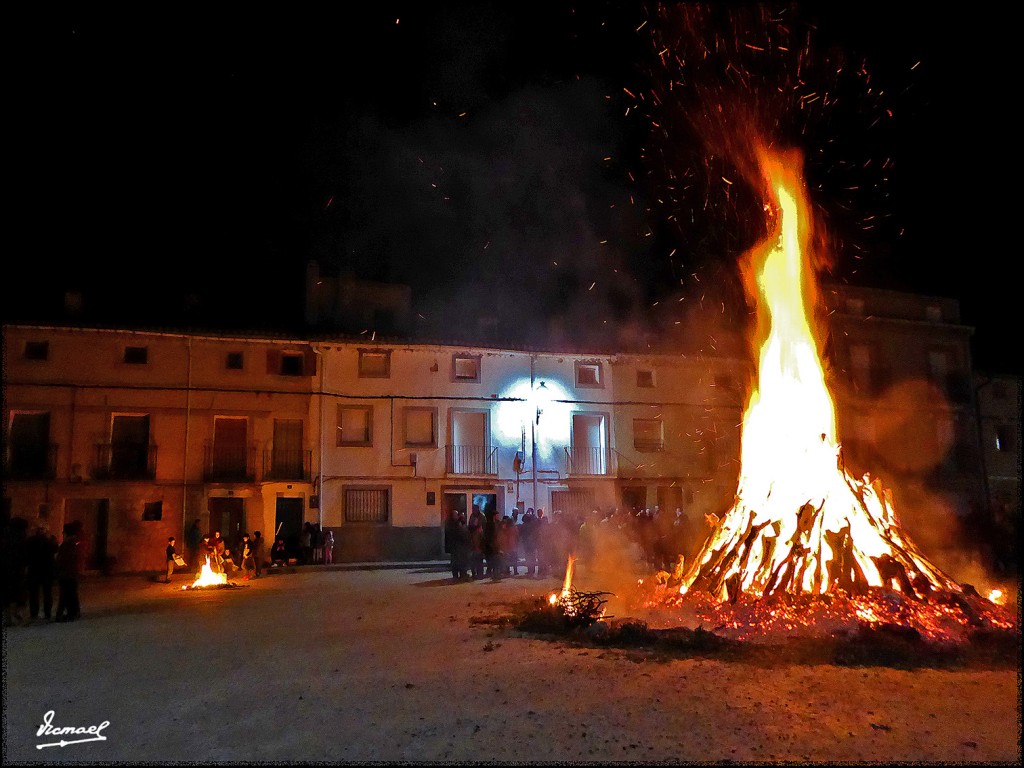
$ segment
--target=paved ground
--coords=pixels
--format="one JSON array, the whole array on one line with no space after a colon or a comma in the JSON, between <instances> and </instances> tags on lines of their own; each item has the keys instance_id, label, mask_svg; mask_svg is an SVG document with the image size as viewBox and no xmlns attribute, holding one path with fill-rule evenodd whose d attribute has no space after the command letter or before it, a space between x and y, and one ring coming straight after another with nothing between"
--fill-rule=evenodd
<instances>
[{"instance_id":1,"label":"paved ground","mask_svg":"<svg viewBox=\"0 0 1024 768\"><path fill-rule=\"evenodd\" d=\"M796 665L769 669L705 660L653 660L640 653L579 647L521 635L473 619L500 613L508 603L546 594L558 586L556 579L453 584L443 564L423 564L392 569L308 570L262 578L239 589L189 593L180 589L135 577L96 579L83 586L83 618L79 622L18 627L4 630L4 764L35 762L225 763L230 762L638 762L904 762L1021 764L1019 670L964 672ZM49 710L53 728L101 726L106 740L39 748L43 744L89 738L89 734L38 734ZM580 589L601 589L580 573Z\"/></svg>"}]
</instances>

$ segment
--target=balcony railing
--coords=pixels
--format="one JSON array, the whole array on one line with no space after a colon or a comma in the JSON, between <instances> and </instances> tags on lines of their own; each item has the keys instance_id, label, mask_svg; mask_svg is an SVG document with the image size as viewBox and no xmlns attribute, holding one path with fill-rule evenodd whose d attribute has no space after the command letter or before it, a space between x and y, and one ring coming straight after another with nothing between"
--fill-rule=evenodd
<instances>
[{"instance_id":1,"label":"balcony railing","mask_svg":"<svg viewBox=\"0 0 1024 768\"><path fill-rule=\"evenodd\" d=\"M311 478L312 450L298 449L287 450L274 448L263 452L263 479L269 481L302 481L309 482Z\"/></svg>"},{"instance_id":2,"label":"balcony railing","mask_svg":"<svg viewBox=\"0 0 1024 768\"><path fill-rule=\"evenodd\" d=\"M108 443L95 445L95 456L92 474L96 480L134 480L155 479L157 446L150 445Z\"/></svg>"},{"instance_id":3,"label":"balcony railing","mask_svg":"<svg viewBox=\"0 0 1024 768\"><path fill-rule=\"evenodd\" d=\"M19 444L7 446L5 473L9 479L18 480L53 480L56 475L56 466L57 444Z\"/></svg>"},{"instance_id":4,"label":"balcony railing","mask_svg":"<svg viewBox=\"0 0 1024 768\"><path fill-rule=\"evenodd\" d=\"M250 483L255 481L256 452L256 446L236 446L226 447L217 445L213 443L207 443L204 448L204 478L206 482L239 482Z\"/></svg>"},{"instance_id":5,"label":"balcony railing","mask_svg":"<svg viewBox=\"0 0 1024 768\"><path fill-rule=\"evenodd\" d=\"M608 471L608 464L605 449L598 447L584 447L580 448L565 448L566 464L566 471L568 475L606 475Z\"/></svg>"},{"instance_id":6,"label":"balcony railing","mask_svg":"<svg viewBox=\"0 0 1024 768\"><path fill-rule=\"evenodd\" d=\"M461 445L448 445L446 449L446 469L449 474L480 475L498 475L497 448L493 446Z\"/></svg>"}]
</instances>

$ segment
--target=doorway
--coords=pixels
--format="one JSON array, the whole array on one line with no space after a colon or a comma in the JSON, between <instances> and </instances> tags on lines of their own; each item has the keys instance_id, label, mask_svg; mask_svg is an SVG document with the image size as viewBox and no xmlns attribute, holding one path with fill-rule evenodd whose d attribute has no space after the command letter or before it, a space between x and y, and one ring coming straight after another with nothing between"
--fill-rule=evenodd
<instances>
[{"instance_id":1,"label":"doorway","mask_svg":"<svg viewBox=\"0 0 1024 768\"><path fill-rule=\"evenodd\" d=\"M109 499L69 499L66 504L65 524L78 522L81 527L81 543L85 568L89 570L103 570L107 567L108 553Z\"/></svg>"},{"instance_id":2,"label":"doorway","mask_svg":"<svg viewBox=\"0 0 1024 768\"><path fill-rule=\"evenodd\" d=\"M278 497L276 501L275 522L275 533L274 542L278 538L283 538L291 557L299 557L299 541L304 515L304 500L300 497Z\"/></svg>"},{"instance_id":3,"label":"doorway","mask_svg":"<svg viewBox=\"0 0 1024 768\"><path fill-rule=\"evenodd\" d=\"M210 497L208 501L209 517L210 521L209 530L211 534L219 530L223 538L233 550L241 540L242 534L246 532L245 521L244 499L236 497Z\"/></svg>"}]
</instances>

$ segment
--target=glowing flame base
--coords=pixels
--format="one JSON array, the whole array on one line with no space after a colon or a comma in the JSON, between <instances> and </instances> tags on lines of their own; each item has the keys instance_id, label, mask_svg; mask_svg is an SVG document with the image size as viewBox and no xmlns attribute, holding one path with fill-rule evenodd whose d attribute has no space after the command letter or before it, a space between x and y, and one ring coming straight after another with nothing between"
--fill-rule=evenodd
<instances>
[{"instance_id":1,"label":"glowing flame base","mask_svg":"<svg viewBox=\"0 0 1024 768\"><path fill-rule=\"evenodd\" d=\"M201 588L227 586L227 574L215 572L211 566L209 556L201 569L200 573L191 585L185 585L181 589L197 589Z\"/></svg>"}]
</instances>

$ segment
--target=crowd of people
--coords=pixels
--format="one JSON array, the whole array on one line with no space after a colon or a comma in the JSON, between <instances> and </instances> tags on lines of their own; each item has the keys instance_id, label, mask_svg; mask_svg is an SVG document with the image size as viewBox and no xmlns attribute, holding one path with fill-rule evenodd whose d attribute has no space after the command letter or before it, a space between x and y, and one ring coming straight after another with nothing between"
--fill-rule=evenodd
<instances>
[{"instance_id":1,"label":"crowd of people","mask_svg":"<svg viewBox=\"0 0 1024 768\"><path fill-rule=\"evenodd\" d=\"M3 623L4 627L29 624L39 620L62 622L76 621L80 617L79 582L84 566L84 553L81 544L82 527L80 522L70 522L63 527L63 536L61 542L44 527L39 526L30 534L28 520L18 517L4 519L2 528L3 588ZM56 610L54 610L54 586L57 590Z\"/></svg>"},{"instance_id":2,"label":"crowd of people","mask_svg":"<svg viewBox=\"0 0 1024 768\"><path fill-rule=\"evenodd\" d=\"M606 510L594 509L589 513L554 511L549 517L542 508L526 508L523 513L517 508L509 515L500 516L492 511L483 512L476 505L468 517L462 512L452 512L447 519L445 529L445 549L450 558L452 577L457 580L496 579L522 575L536 577L563 576L570 555L582 563L594 562L614 548L628 548L640 563L655 570L670 571L678 567L681 558L691 558L695 546L702 542L701 527L687 517L681 508L667 514L658 508L629 510L614 508Z\"/></svg>"},{"instance_id":3,"label":"crowd of people","mask_svg":"<svg viewBox=\"0 0 1024 768\"><path fill-rule=\"evenodd\" d=\"M333 563L334 535L330 529L323 530L319 524L306 522L298 535L287 541L283 536L277 536L268 551L261 531L256 531L251 535L247 532L239 534L234 542L227 542L218 529L204 534L197 518L186 533L186 555L179 554L174 537L169 537L166 552L167 569L164 581L169 584L176 566L189 568L199 575L207 562L212 572L233 575L241 570L243 581L260 577L266 568L276 568L288 565L325 565ZM176 560L179 556L185 562L184 567Z\"/></svg>"},{"instance_id":4,"label":"crowd of people","mask_svg":"<svg viewBox=\"0 0 1024 768\"><path fill-rule=\"evenodd\" d=\"M638 510L612 509L587 513L554 511L550 516L541 508L516 509L503 517L475 506L470 515L452 512L445 525L445 551L449 554L452 577L457 580L500 579L510 576L563 577L570 555L585 563L593 562L614 548L630 547L633 558L652 569L673 570L684 556L688 559L703 539L702 530L679 509L667 514L657 508ZM3 529L4 626L11 626L39 620L74 621L81 616L78 585L84 567L81 522L64 525L62 542L40 526L30 533L28 520L18 517L5 519ZM294 565L332 565L335 535L308 521L290 542L277 535L268 550L261 532L243 533L230 543L216 530L204 534L198 519L185 531L185 553L179 551L175 537L167 537L165 583L170 583L177 568L200 575L207 562L214 573L241 574L243 581L260 577L266 569ZM58 600L54 607L54 586Z\"/></svg>"}]
</instances>

